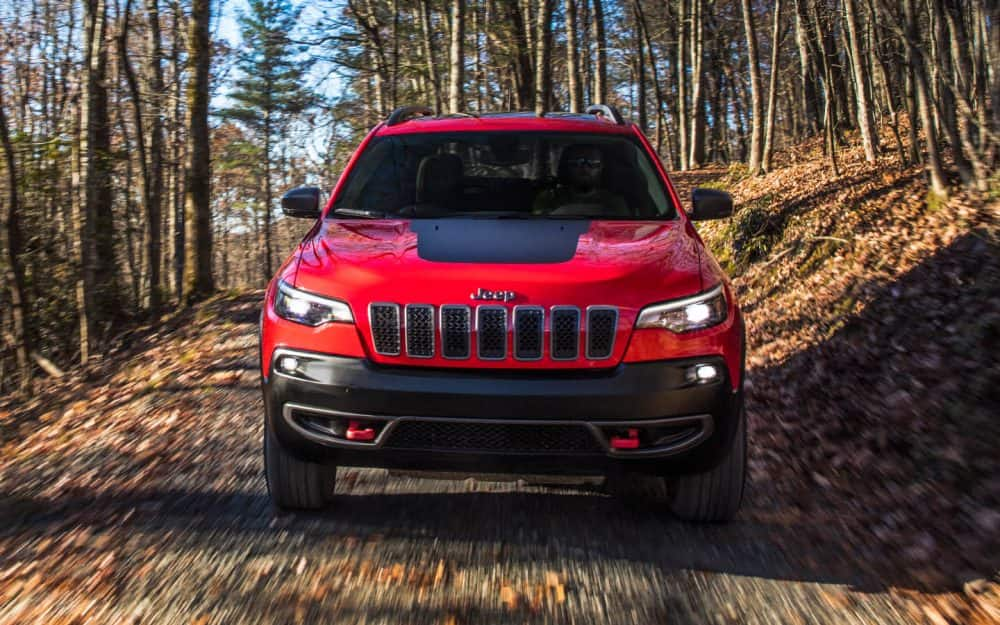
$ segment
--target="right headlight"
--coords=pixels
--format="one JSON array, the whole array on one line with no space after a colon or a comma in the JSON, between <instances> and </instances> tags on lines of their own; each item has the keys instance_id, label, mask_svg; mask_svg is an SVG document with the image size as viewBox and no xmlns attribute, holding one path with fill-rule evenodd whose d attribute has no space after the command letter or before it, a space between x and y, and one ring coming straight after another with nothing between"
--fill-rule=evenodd
<instances>
[{"instance_id":1,"label":"right headlight","mask_svg":"<svg viewBox=\"0 0 1000 625\"><path fill-rule=\"evenodd\" d=\"M636 323L636 328L660 328L679 333L702 329L717 325L725 321L727 314L727 305L723 283L720 284L706 292L690 297L648 306L640 311Z\"/></svg>"}]
</instances>

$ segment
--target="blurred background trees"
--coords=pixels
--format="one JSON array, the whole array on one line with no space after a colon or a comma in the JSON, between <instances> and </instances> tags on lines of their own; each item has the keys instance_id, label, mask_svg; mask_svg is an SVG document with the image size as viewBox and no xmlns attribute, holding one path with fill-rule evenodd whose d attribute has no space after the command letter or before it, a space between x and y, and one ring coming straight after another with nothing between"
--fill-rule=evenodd
<instances>
[{"instance_id":1,"label":"blurred background trees","mask_svg":"<svg viewBox=\"0 0 1000 625\"><path fill-rule=\"evenodd\" d=\"M714 163L745 163L754 175L777 168L776 152L811 137L822 137L832 176L838 171L837 153L847 142L860 141L874 167L888 150L925 166L930 190L943 197L957 184L981 193L997 193L996 166L1000 152L1000 4L983 0L661 0L314 0L238 0L24 0L0 5L0 269L0 392L23 386L41 362L60 367L98 357L125 323L149 320L220 288L261 286L308 225L275 218L276 196L287 187L308 182L331 188L359 139L398 105L421 103L449 113L513 110L577 112L593 101L616 105L645 131L669 168L684 170ZM892 143L879 145L877 129L891 128Z\"/></svg>"}]
</instances>

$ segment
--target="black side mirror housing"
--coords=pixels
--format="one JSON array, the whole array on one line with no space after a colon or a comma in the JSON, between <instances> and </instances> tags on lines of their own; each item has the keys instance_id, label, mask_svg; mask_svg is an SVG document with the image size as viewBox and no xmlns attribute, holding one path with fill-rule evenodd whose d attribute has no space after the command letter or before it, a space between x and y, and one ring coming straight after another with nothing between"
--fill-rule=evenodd
<instances>
[{"instance_id":1,"label":"black side mirror housing","mask_svg":"<svg viewBox=\"0 0 1000 625\"><path fill-rule=\"evenodd\" d=\"M319 217L321 213L320 201L322 196L321 189L314 187L302 186L290 190L283 195L281 199L281 205L283 213L288 216L293 217L315 219Z\"/></svg>"},{"instance_id":2,"label":"black side mirror housing","mask_svg":"<svg viewBox=\"0 0 1000 625\"><path fill-rule=\"evenodd\" d=\"M692 210L689 215L691 221L699 221L719 219L730 217L733 212L733 201L731 195L725 192L713 189L696 188L692 192Z\"/></svg>"}]
</instances>

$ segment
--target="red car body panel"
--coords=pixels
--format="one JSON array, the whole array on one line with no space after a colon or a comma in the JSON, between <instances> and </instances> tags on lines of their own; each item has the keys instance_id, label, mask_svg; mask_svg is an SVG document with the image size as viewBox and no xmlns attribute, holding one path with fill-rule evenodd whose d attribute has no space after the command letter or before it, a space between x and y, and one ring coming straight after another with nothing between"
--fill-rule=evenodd
<instances>
[{"instance_id":1,"label":"red car body panel","mask_svg":"<svg viewBox=\"0 0 1000 625\"><path fill-rule=\"evenodd\" d=\"M261 347L262 375L268 375L274 350L280 347L367 359L381 365L471 369L608 369L619 364L703 356L723 356L733 388L741 386L742 330L734 294L718 264L707 254L654 150L637 127L571 119L523 117L507 118L416 120L390 127L380 125L366 136L337 183L320 218L269 284L262 320ZM373 136L423 132L456 132L489 130L605 133L635 135L650 154L678 211L677 219L652 221L593 221L579 240L576 253L568 262L541 264L499 264L430 262L417 254L417 237L406 220L325 219L359 156ZM548 358L548 329L545 336L546 354L539 361L448 360L437 353L430 359L379 355L373 349L367 309L369 302L471 305L470 293L477 288L513 290L519 296L506 307L572 305L584 310L590 305L611 305L619 308L619 322L612 355L610 359L559 361ZM729 312L724 323L708 329L680 334L660 329L632 329L642 307L693 295L725 282ZM273 313L273 300L278 279L300 289L345 301L351 306L355 324L331 323L312 328L285 320Z\"/></svg>"}]
</instances>

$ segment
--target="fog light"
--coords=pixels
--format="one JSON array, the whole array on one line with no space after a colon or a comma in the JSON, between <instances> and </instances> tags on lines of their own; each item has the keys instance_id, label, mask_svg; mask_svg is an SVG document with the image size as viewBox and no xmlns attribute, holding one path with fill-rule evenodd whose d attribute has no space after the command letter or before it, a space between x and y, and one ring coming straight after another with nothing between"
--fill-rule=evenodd
<instances>
[{"instance_id":1,"label":"fog light","mask_svg":"<svg viewBox=\"0 0 1000 625\"><path fill-rule=\"evenodd\" d=\"M278 368L287 373L294 373L297 369L299 365L299 362L297 358L289 356L284 356L279 359Z\"/></svg>"},{"instance_id":2,"label":"fog light","mask_svg":"<svg viewBox=\"0 0 1000 625\"><path fill-rule=\"evenodd\" d=\"M692 366L687 369L686 374L687 382L692 383L701 384L713 382L720 378L720 372L716 366L709 364L698 364Z\"/></svg>"},{"instance_id":3,"label":"fog light","mask_svg":"<svg viewBox=\"0 0 1000 625\"><path fill-rule=\"evenodd\" d=\"M707 382L716 379L718 376L718 372L715 366L711 365L698 365L695 369L695 376L698 381Z\"/></svg>"}]
</instances>

